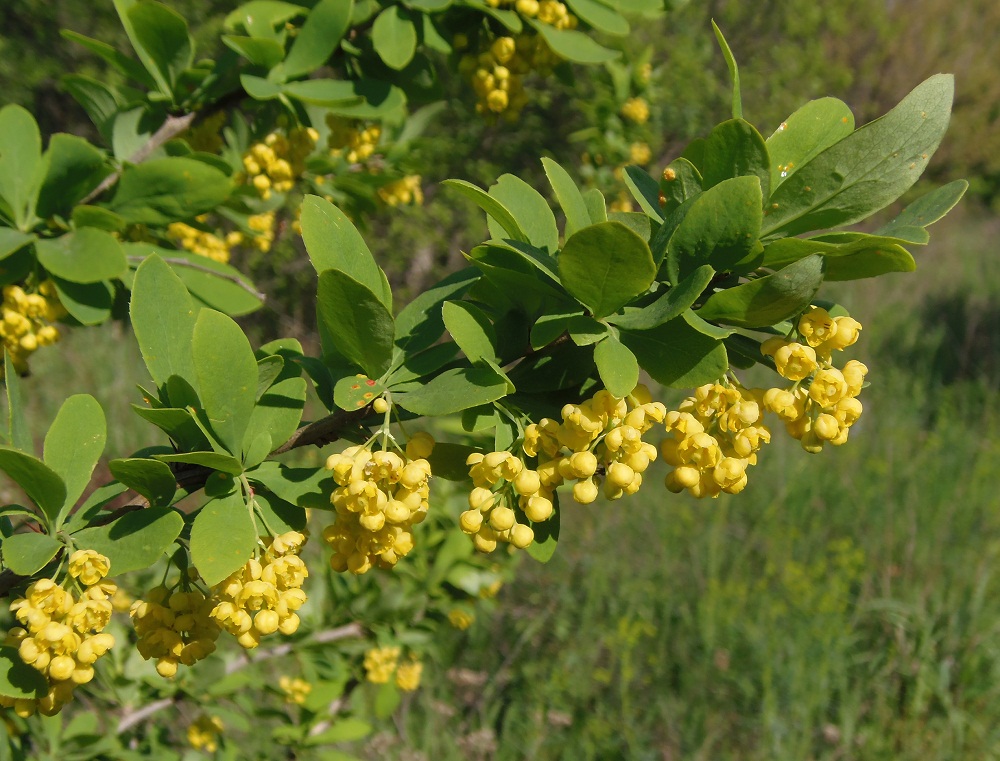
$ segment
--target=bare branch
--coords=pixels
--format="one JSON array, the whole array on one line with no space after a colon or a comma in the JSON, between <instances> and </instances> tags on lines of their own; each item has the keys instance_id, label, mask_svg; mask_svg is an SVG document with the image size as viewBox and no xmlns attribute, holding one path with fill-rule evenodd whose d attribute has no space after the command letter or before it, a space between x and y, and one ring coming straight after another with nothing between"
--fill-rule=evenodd
<instances>
[{"instance_id":1,"label":"bare branch","mask_svg":"<svg viewBox=\"0 0 1000 761\"><path fill-rule=\"evenodd\" d=\"M169 697L152 702L133 711L126 711L120 718L116 728L116 734L122 734L161 710L169 707L173 705L177 702L174 697Z\"/></svg>"},{"instance_id":2,"label":"bare branch","mask_svg":"<svg viewBox=\"0 0 1000 761\"><path fill-rule=\"evenodd\" d=\"M178 116L168 115L166 120L144 145L132 154L122 166L107 177L78 203L87 204L94 200L117 183L123 172L125 163L139 164L146 160L160 147L170 140L187 130L196 117L196 113L192 112Z\"/></svg>"}]
</instances>

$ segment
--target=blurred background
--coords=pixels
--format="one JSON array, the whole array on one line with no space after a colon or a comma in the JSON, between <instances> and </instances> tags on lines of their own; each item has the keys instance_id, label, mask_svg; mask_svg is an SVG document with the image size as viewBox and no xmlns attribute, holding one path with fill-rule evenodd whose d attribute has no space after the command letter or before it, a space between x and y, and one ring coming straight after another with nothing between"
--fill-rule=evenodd
<instances>
[{"instance_id":1,"label":"blurred background","mask_svg":"<svg viewBox=\"0 0 1000 761\"><path fill-rule=\"evenodd\" d=\"M453 667L425 670L426 684L397 716L397 726L357 751L366 758L421 759L1000 759L1000 495L998 488L1000 356L1000 124L1000 78L993 44L1000 31L1000 5L992 0L826 0L713 1L683 4L619 42L632 75L648 62L643 90L651 115L640 124L621 119L621 72L597 70L540 83L517 123L487 124L476 115L471 90L457 75L438 83L447 107L430 126L413 159L423 177L425 205L387 209L366 219L365 236L403 300L462 262L461 252L486 232L481 213L435 184L448 176L487 184L509 171L540 187L539 154L552 156L614 199L622 188L613 170L631 159L655 175L691 140L728 116L729 80L708 23L715 18L740 63L745 115L766 136L806 100L831 94L850 104L860 125L882 114L931 73L953 71L957 88L953 124L918 191L964 177L971 191L956 211L933 228L931 245L916 252L919 271L825 289L865 326L853 355L871 367L864 414L847 446L808 456L795 441L776 435L742 495L701 502L649 488L629 502L565 507L559 551L546 568L526 558L499 595L500 606L452 635ZM0 99L31 108L44 130L92 135L87 117L59 87L61 73L107 75L92 56L57 36L64 27L125 47L111 2L3 0L0 46ZM31 405L47 421L66 394L87 390L109 410L109 451L120 455L147 444L123 402L143 378L137 351L110 327L71 334L62 349L37 358ZM290 234L269 255L242 261L273 300L249 325L265 339L272 331L310 336L313 316L300 295L313 275ZM174 0L204 41L213 39L232 3L217 0Z\"/></svg>"}]
</instances>

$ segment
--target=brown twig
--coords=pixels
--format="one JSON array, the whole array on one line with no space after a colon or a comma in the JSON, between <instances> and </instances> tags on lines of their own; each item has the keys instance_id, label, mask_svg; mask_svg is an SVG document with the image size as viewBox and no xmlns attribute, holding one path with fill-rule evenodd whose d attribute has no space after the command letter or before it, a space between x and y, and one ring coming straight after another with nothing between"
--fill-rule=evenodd
<instances>
[{"instance_id":1,"label":"brown twig","mask_svg":"<svg viewBox=\"0 0 1000 761\"><path fill-rule=\"evenodd\" d=\"M160 147L170 140L187 130L197 115L194 111L180 116L168 115L165 121L143 146L136 151L116 170L109 175L78 203L87 204L94 200L117 183L124 170L125 163L138 164L146 160Z\"/></svg>"}]
</instances>

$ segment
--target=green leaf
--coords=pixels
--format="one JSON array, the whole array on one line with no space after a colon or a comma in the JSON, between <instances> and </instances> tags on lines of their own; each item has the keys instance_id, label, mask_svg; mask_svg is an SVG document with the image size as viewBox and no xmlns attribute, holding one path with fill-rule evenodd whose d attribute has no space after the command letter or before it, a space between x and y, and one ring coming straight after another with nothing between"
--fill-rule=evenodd
<instances>
[{"instance_id":1,"label":"green leaf","mask_svg":"<svg viewBox=\"0 0 1000 761\"><path fill-rule=\"evenodd\" d=\"M311 79L302 81L291 82L282 86L281 91L291 97L312 105L329 106L344 106L359 105L363 103L363 98L357 94L354 82L345 80L321 79Z\"/></svg>"},{"instance_id":2,"label":"green leaf","mask_svg":"<svg viewBox=\"0 0 1000 761\"><path fill-rule=\"evenodd\" d=\"M242 454L242 461L245 468L251 468L261 463L268 456L272 449L272 440L268 431L261 431L249 426L245 436ZM305 381L299 378L304 390Z\"/></svg>"},{"instance_id":3,"label":"green leaf","mask_svg":"<svg viewBox=\"0 0 1000 761\"><path fill-rule=\"evenodd\" d=\"M132 288L130 307L131 322L144 362L157 386L163 386L171 375L177 375L192 384L197 383L191 348L197 314L196 309L182 281L160 257L153 255L144 260L137 270Z\"/></svg>"},{"instance_id":4,"label":"green leaf","mask_svg":"<svg viewBox=\"0 0 1000 761\"><path fill-rule=\"evenodd\" d=\"M204 433L195 421L192 412L186 409L174 408L167 408L151 409L133 404L132 408L139 416L155 425L165 432L178 447L184 450L193 451L208 449L212 446Z\"/></svg>"},{"instance_id":5,"label":"green leaf","mask_svg":"<svg viewBox=\"0 0 1000 761\"><path fill-rule=\"evenodd\" d=\"M252 283L239 271L231 266L189 251L168 249L144 243L127 243L122 246L129 261L140 263L154 253L165 261L198 303L232 316L243 315L254 311L262 305L262 295L257 293Z\"/></svg>"},{"instance_id":6,"label":"green leaf","mask_svg":"<svg viewBox=\"0 0 1000 761\"><path fill-rule=\"evenodd\" d=\"M50 523L55 526L62 507L66 500L66 486L58 474L41 461L27 453L4 446L0 446L0 468L14 481L20 486L33 502L39 506Z\"/></svg>"},{"instance_id":7,"label":"green leaf","mask_svg":"<svg viewBox=\"0 0 1000 761\"><path fill-rule=\"evenodd\" d=\"M599 318L612 314L638 295L646 291L655 277L656 271L648 243L619 222L606 222L587 227L572 235L566 242L558 260L560 276L567 290L582 303L592 310L594 317Z\"/></svg>"},{"instance_id":8,"label":"green leaf","mask_svg":"<svg viewBox=\"0 0 1000 761\"><path fill-rule=\"evenodd\" d=\"M633 330L645 330L654 328L677 317L690 308L709 285L716 273L710 265L704 265L695 269L675 286L669 289L649 305L639 308L626 307L622 315L610 315L608 321L622 328Z\"/></svg>"},{"instance_id":9,"label":"green leaf","mask_svg":"<svg viewBox=\"0 0 1000 761\"><path fill-rule=\"evenodd\" d=\"M394 388L401 384L415 380L434 373L453 360L459 350L458 344L453 341L446 341L414 353L407 352L401 355L402 359L400 366L392 370L386 380L386 387ZM394 364L400 360L396 359Z\"/></svg>"},{"instance_id":10,"label":"green leaf","mask_svg":"<svg viewBox=\"0 0 1000 761\"><path fill-rule=\"evenodd\" d=\"M811 303L823 280L824 274L824 257L813 254L768 276L712 294L697 314L705 320L722 322L742 327L755 328L773 325L800 312Z\"/></svg>"},{"instance_id":11,"label":"green leaf","mask_svg":"<svg viewBox=\"0 0 1000 761\"><path fill-rule=\"evenodd\" d=\"M922 243L921 236L915 233L915 229L921 230L939 220L949 212L961 199L968 187L968 182L964 180L956 180L925 194L905 208L897 217L877 231L875 235L891 237L903 237L912 243Z\"/></svg>"},{"instance_id":12,"label":"green leaf","mask_svg":"<svg viewBox=\"0 0 1000 761\"><path fill-rule=\"evenodd\" d=\"M95 550L108 557L111 562L110 575L117 575L131 571L149 568L167 551L179 535L184 525L182 515L172 507L153 507L129 513L106 525L85 528L73 534L74 542L82 548Z\"/></svg>"},{"instance_id":13,"label":"green leaf","mask_svg":"<svg viewBox=\"0 0 1000 761\"><path fill-rule=\"evenodd\" d=\"M584 200L587 206L588 213L593 223L598 223L608 221L608 214L606 200L602 192L597 188L590 188L583 193ZM622 222L632 229L635 229L627 223Z\"/></svg>"},{"instance_id":14,"label":"green leaf","mask_svg":"<svg viewBox=\"0 0 1000 761\"><path fill-rule=\"evenodd\" d=\"M253 0L240 5L225 18L224 27L228 30L243 28L254 37L270 38L276 27L308 12L308 9L298 5L277 0Z\"/></svg>"},{"instance_id":15,"label":"green leaf","mask_svg":"<svg viewBox=\"0 0 1000 761\"><path fill-rule=\"evenodd\" d=\"M187 24L182 16L163 4L149 0L114 0L130 40L140 60L157 84L160 91L173 98L180 74L192 65L194 56L194 43L188 30Z\"/></svg>"},{"instance_id":16,"label":"green leaf","mask_svg":"<svg viewBox=\"0 0 1000 761\"><path fill-rule=\"evenodd\" d=\"M707 190L692 202L686 214L669 240L666 257L667 270L671 282L677 283L697 268L707 264L717 271L726 271L749 254L757 242L762 218L760 184L754 176L725 180Z\"/></svg>"},{"instance_id":17,"label":"green leaf","mask_svg":"<svg viewBox=\"0 0 1000 761\"><path fill-rule=\"evenodd\" d=\"M460 301L446 301L442 306L442 315L445 326L469 361L475 365L480 359L497 360L497 337L494 327L484 312L468 302Z\"/></svg>"},{"instance_id":18,"label":"green leaf","mask_svg":"<svg viewBox=\"0 0 1000 761\"><path fill-rule=\"evenodd\" d=\"M740 81L738 67L734 56L721 30L713 19L712 25L715 35L730 73L732 84L732 115L734 119L742 119L742 107Z\"/></svg>"},{"instance_id":19,"label":"green leaf","mask_svg":"<svg viewBox=\"0 0 1000 761\"><path fill-rule=\"evenodd\" d=\"M617 12L606 5L596 0L566 0L574 14L596 30L615 36L625 36L629 34L630 28L626 19Z\"/></svg>"},{"instance_id":20,"label":"green leaf","mask_svg":"<svg viewBox=\"0 0 1000 761\"><path fill-rule=\"evenodd\" d=\"M651 176L638 166L630 165L625 167L624 180L631 193L647 216L659 222L664 218L659 206L659 185Z\"/></svg>"},{"instance_id":21,"label":"green leaf","mask_svg":"<svg viewBox=\"0 0 1000 761\"><path fill-rule=\"evenodd\" d=\"M270 438L272 448L282 445L290 438L300 424L305 403L307 386L304 378L294 376L281 378L275 383L259 398L251 416L247 432L266 432Z\"/></svg>"},{"instance_id":22,"label":"green leaf","mask_svg":"<svg viewBox=\"0 0 1000 761\"><path fill-rule=\"evenodd\" d=\"M209 501L196 515L191 531L190 548L192 562L207 585L215 585L240 568L250 559L257 545L257 532L254 520L241 494L238 492L225 497Z\"/></svg>"},{"instance_id":23,"label":"green leaf","mask_svg":"<svg viewBox=\"0 0 1000 761\"><path fill-rule=\"evenodd\" d=\"M40 217L47 218L57 214L68 217L75 205L103 180L111 171L105 162L104 154L85 140L74 135L56 134L51 137L45 157L46 167L38 197L37 212Z\"/></svg>"},{"instance_id":24,"label":"green leaf","mask_svg":"<svg viewBox=\"0 0 1000 761\"><path fill-rule=\"evenodd\" d=\"M258 402L263 395L274 383L285 368L285 362L281 355L269 355L257 359L257 386L255 398Z\"/></svg>"},{"instance_id":25,"label":"green leaf","mask_svg":"<svg viewBox=\"0 0 1000 761\"><path fill-rule=\"evenodd\" d=\"M901 195L919 178L943 136L949 121L954 88L952 75L938 74L923 82L886 115L858 129L802 166L774 192L762 230L765 235L780 233L790 236L811 230L831 228L856 222L883 208Z\"/></svg>"},{"instance_id":26,"label":"green leaf","mask_svg":"<svg viewBox=\"0 0 1000 761\"><path fill-rule=\"evenodd\" d=\"M175 476L167 464L157 460L142 458L112 459L109 464L110 472L117 480L143 496L155 507L169 505L173 498L177 488Z\"/></svg>"},{"instance_id":27,"label":"green leaf","mask_svg":"<svg viewBox=\"0 0 1000 761\"><path fill-rule=\"evenodd\" d=\"M0 646L0 695L17 699L39 699L45 697L49 690L48 681L40 671L22 660L16 647Z\"/></svg>"},{"instance_id":28,"label":"green leaf","mask_svg":"<svg viewBox=\"0 0 1000 761\"><path fill-rule=\"evenodd\" d=\"M94 228L81 228L56 238L38 240L35 245L39 262L52 274L65 280L78 283L93 283L120 277L127 269L128 265L121 245L110 233Z\"/></svg>"},{"instance_id":29,"label":"green leaf","mask_svg":"<svg viewBox=\"0 0 1000 761\"><path fill-rule=\"evenodd\" d=\"M328 110L336 114L350 118L374 120L381 119L394 115L399 116L405 116L406 96L401 88L384 81L369 79L353 80L355 92L363 98L363 102L357 104L335 105L328 106Z\"/></svg>"},{"instance_id":30,"label":"green leaf","mask_svg":"<svg viewBox=\"0 0 1000 761\"><path fill-rule=\"evenodd\" d=\"M90 395L79 394L70 397L63 403L45 438L43 459L45 464L63 480L66 492L65 501L56 524L61 524L65 516L83 493L104 450L107 434L105 416L100 404Z\"/></svg>"},{"instance_id":31,"label":"green leaf","mask_svg":"<svg viewBox=\"0 0 1000 761\"><path fill-rule=\"evenodd\" d=\"M232 189L232 181L223 172L201 161L181 156L149 160L137 165L126 165L109 208L134 224L164 225L177 220L185 220L214 209L227 199Z\"/></svg>"},{"instance_id":32,"label":"green leaf","mask_svg":"<svg viewBox=\"0 0 1000 761\"><path fill-rule=\"evenodd\" d=\"M530 243L529 238L522 230L511 212L497 199L473 184L462 180L448 179L443 184L454 188L463 195L472 200L499 224L507 233L510 238L521 242Z\"/></svg>"},{"instance_id":33,"label":"green leaf","mask_svg":"<svg viewBox=\"0 0 1000 761\"><path fill-rule=\"evenodd\" d=\"M110 232L121 232L127 225L126 221L120 216L102 207L87 205L75 205L72 210L70 216L73 226L77 228L92 227Z\"/></svg>"},{"instance_id":34,"label":"green leaf","mask_svg":"<svg viewBox=\"0 0 1000 761\"><path fill-rule=\"evenodd\" d=\"M264 524L260 533L265 534L269 533L273 535L294 531L301 531L306 528L307 522L305 509L295 504L282 499L266 490L256 490L254 500L257 511L261 514Z\"/></svg>"},{"instance_id":35,"label":"green leaf","mask_svg":"<svg viewBox=\"0 0 1000 761\"><path fill-rule=\"evenodd\" d=\"M416 29L408 12L402 6L389 6L379 14L372 27L372 43L375 51L388 67L398 70L403 69L412 59L416 49L417 41Z\"/></svg>"},{"instance_id":36,"label":"green leaf","mask_svg":"<svg viewBox=\"0 0 1000 761\"><path fill-rule=\"evenodd\" d=\"M497 183L490 187L488 193L507 209L527 238L527 242L533 246L553 255L559 248L559 234L555 218L544 197L524 181L510 174L504 174L498 179ZM503 238L506 231L491 217L487 218L490 236L499 239Z\"/></svg>"},{"instance_id":37,"label":"green leaf","mask_svg":"<svg viewBox=\"0 0 1000 761\"><path fill-rule=\"evenodd\" d=\"M81 503L78 509L71 514L62 529L68 533L73 533L87 526L92 520L96 519L104 508L112 501L127 491L127 487L113 480L112 482L99 486Z\"/></svg>"},{"instance_id":38,"label":"green leaf","mask_svg":"<svg viewBox=\"0 0 1000 761\"><path fill-rule=\"evenodd\" d=\"M561 513L558 503L558 495L554 493L552 498L555 508L553 515L547 521L531 524L534 534L534 541L526 549L527 554L540 563L546 563L553 557L558 543L561 524Z\"/></svg>"},{"instance_id":39,"label":"green leaf","mask_svg":"<svg viewBox=\"0 0 1000 761\"><path fill-rule=\"evenodd\" d=\"M392 317L385 304L366 286L340 270L330 269L320 273L317 301L319 320L326 330L326 336L340 354L359 366L370 377L378 378L389 368L393 351L394 326Z\"/></svg>"},{"instance_id":40,"label":"green leaf","mask_svg":"<svg viewBox=\"0 0 1000 761\"><path fill-rule=\"evenodd\" d=\"M34 208L43 169L40 132L34 117L25 109L17 105L8 105L0 109L0 196L11 209L16 226L27 233L30 221L34 214Z\"/></svg>"},{"instance_id":41,"label":"green leaf","mask_svg":"<svg viewBox=\"0 0 1000 761\"><path fill-rule=\"evenodd\" d=\"M47 565L63 547L62 543L56 539L46 534L27 532L13 535L3 540L0 546L4 563L9 570L16 574L23 576L31 576Z\"/></svg>"},{"instance_id":42,"label":"green leaf","mask_svg":"<svg viewBox=\"0 0 1000 761\"><path fill-rule=\"evenodd\" d=\"M916 270L916 263L911 254L904 248L895 243L846 256L826 257L827 267L825 279L830 282L853 280L874 277L894 272L910 272Z\"/></svg>"},{"instance_id":43,"label":"green leaf","mask_svg":"<svg viewBox=\"0 0 1000 761\"><path fill-rule=\"evenodd\" d=\"M635 355L640 365L655 381L671 387L688 388L715 381L722 377L728 369L728 359L725 347L721 341L706 335L692 325L687 313L651 330L639 331L621 330L621 340Z\"/></svg>"},{"instance_id":44,"label":"green leaf","mask_svg":"<svg viewBox=\"0 0 1000 761\"><path fill-rule=\"evenodd\" d=\"M198 465L235 476L241 475L244 471L242 463L236 458L223 453L203 451L172 454L161 454L153 455L154 459L167 463L178 462ZM155 412L163 412L166 410L158 410Z\"/></svg>"},{"instance_id":45,"label":"green leaf","mask_svg":"<svg viewBox=\"0 0 1000 761\"><path fill-rule=\"evenodd\" d=\"M706 139L704 156L700 169L703 179L703 188L707 190L727 180L738 177L755 176L759 178L763 198L769 197L770 175L770 162L766 145L762 137L752 125L740 118L720 123Z\"/></svg>"},{"instance_id":46,"label":"green leaf","mask_svg":"<svg viewBox=\"0 0 1000 761\"><path fill-rule=\"evenodd\" d=\"M318 274L330 269L340 270L365 286L378 297L387 310L392 309L392 294L385 276L374 259L364 240L351 221L342 211L331 203L317 196L307 195L302 202L301 211L302 236L309 256Z\"/></svg>"},{"instance_id":47,"label":"green leaf","mask_svg":"<svg viewBox=\"0 0 1000 761\"><path fill-rule=\"evenodd\" d=\"M441 478L452 481L467 481L469 477L468 467L465 463L470 454L478 450L474 447L466 445L443 442L437 442L428 459L435 478ZM483 428L491 429L497 424L493 422Z\"/></svg>"},{"instance_id":48,"label":"green leaf","mask_svg":"<svg viewBox=\"0 0 1000 761\"><path fill-rule=\"evenodd\" d=\"M53 276L52 280L56 288L57 294L61 303L72 317L84 325L96 325L104 322L111 317L114 295L114 287L107 281L85 284L72 282Z\"/></svg>"},{"instance_id":49,"label":"green leaf","mask_svg":"<svg viewBox=\"0 0 1000 761\"><path fill-rule=\"evenodd\" d=\"M292 78L307 74L324 65L338 47L349 26L353 7L353 0L321 0L310 11L291 48L282 68L285 77Z\"/></svg>"},{"instance_id":50,"label":"green leaf","mask_svg":"<svg viewBox=\"0 0 1000 761\"><path fill-rule=\"evenodd\" d=\"M255 100L262 101L266 101L275 99L282 95L284 88L280 85L263 78L248 74L240 74L240 84L248 95Z\"/></svg>"},{"instance_id":51,"label":"green leaf","mask_svg":"<svg viewBox=\"0 0 1000 761\"><path fill-rule=\"evenodd\" d=\"M604 339L610 333L608 325L591 317L584 315L573 315L568 319L566 326L572 340L577 346L587 346L592 345Z\"/></svg>"},{"instance_id":52,"label":"green leaf","mask_svg":"<svg viewBox=\"0 0 1000 761\"><path fill-rule=\"evenodd\" d=\"M556 198L566 217L566 223L564 234L567 238L579 230L590 225L592 221L584 198L576 184L565 169L552 159L543 156L541 160L546 175L554 191Z\"/></svg>"},{"instance_id":53,"label":"green leaf","mask_svg":"<svg viewBox=\"0 0 1000 761\"><path fill-rule=\"evenodd\" d=\"M7 432L7 440L12 447L28 454L32 454L34 450L33 438L28 427L22 395L21 382L20 378L13 366L10 354L4 349L4 381L6 388L8 419Z\"/></svg>"},{"instance_id":54,"label":"green leaf","mask_svg":"<svg viewBox=\"0 0 1000 761\"><path fill-rule=\"evenodd\" d=\"M62 81L63 86L68 92L84 109L106 144L111 144L112 140L113 127L120 105L116 91L105 84L89 77L81 75L65 75ZM136 64L137 68L145 72Z\"/></svg>"},{"instance_id":55,"label":"green leaf","mask_svg":"<svg viewBox=\"0 0 1000 761\"><path fill-rule=\"evenodd\" d=\"M68 29L63 29L59 31L63 38L76 42L108 62L117 71L150 89L155 88L156 84L145 69L138 62L106 43L88 37Z\"/></svg>"},{"instance_id":56,"label":"green leaf","mask_svg":"<svg viewBox=\"0 0 1000 761\"><path fill-rule=\"evenodd\" d=\"M491 369L484 367L456 368L443 372L420 387L394 398L403 408L418 415L438 416L456 413L468 408L492 402L507 395L507 381Z\"/></svg>"},{"instance_id":57,"label":"green leaf","mask_svg":"<svg viewBox=\"0 0 1000 761\"><path fill-rule=\"evenodd\" d=\"M606 338L598 343L595 348L594 357L601 380L607 389L614 397L623 398L634 390L639 380L639 366L635 355L617 338L613 334L609 334Z\"/></svg>"},{"instance_id":58,"label":"green leaf","mask_svg":"<svg viewBox=\"0 0 1000 761\"><path fill-rule=\"evenodd\" d=\"M341 378L334 386L334 402L340 409L351 411L362 408L384 393L387 386L361 374Z\"/></svg>"},{"instance_id":59,"label":"green leaf","mask_svg":"<svg viewBox=\"0 0 1000 761\"><path fill-rule=\"evenodd\" d=\"M0 227L0 260L5 259L20 250L25 246L37 240L37 236L33 234L20 232L11 228Z\"/></svg>"},{"instance_id":60,"label":"green leaf","mask_svg":"<svg viewBox=\"0 0 1000 761\"><path fill-rule=\"evenodd\" d=\"M849 107L838 99L829 97L811 101L788 117L766 141L771 163L771 186L772 192L790 176L820 153L841 140L854 131L854 117Z\"/></svg>"},{"instance_id":61,"label":"green leaf","mask_svg":"<svg viewBox=\"0 0 1000 761\"><path fill-rule=\"evenodd\" d=\"M331 473L324 468L294 468L272 461L267 461L245 474L252 483L262 484L266 489L286 502L303 507L330 509L329 495L334 487Z\"/></svg>"},{"instance_id":62,"label":"green leaf","mask_svg":"<svg viewBox=\"0 0 1000 761\"><path fill-rule=\"evenodd\" d=\"M659 184L660 190L666 202L662 209L662 215L668 215L683 203L701 194L703 183L703 179L697 168L687 159L682 157L671 162L664 171L663 178Z\"/></svg>"},{"instance_id":63,"label":"green leaf","mask_svg":"<svg viewBox=\"0 0 1000 761\"><path fill-rule=\"evenodd\" d=\"M581 32L572 30L560 30L549 24L544 23L532 18L526 18L527 23L534 27L554 53L563 58L575 63L588 64L600 64L617 59L621 56L619 52L602 46L589 36Z\"/></svg>"},{"instance_id":64,"label":"green leaf","mask_svg":"<svg viewBox=\"0 0 1000 761\"><path fill-rule=\"evenodd\" d=\"M252 37L229 35L222 35L221 40L225 45L248 60L252 64L268 69L272 68L284 59L285 51L284 46L275 40Z\"/></svg>"},{"instance_id":65,"label":"green leaf","mask_svg":"<svg viewBox=\"0 0 1000 761\"><path fill-rule=\"evenodd\" d=\"M441 316L441 304L446 300L453 298L460 298L481 275L479 271L473 267L468 267L451 274L413 299L396 317L395 326L395 344L409 352L416 352L429 347L435 343L444 332L444 325Z\"/></svg>"},{"instance_id":66,"label":"green leaf","mask_svg":"<svg viewBox=\"0 0 1000 761\"><path fill-rule=\"evenodd\" d=\"M255 405L258 375L256 360L249 342L239 325L225 314L209 309L203 309L196 320L192 341L192 354L199 395L212 430L220 443L234 456L240 456L244 435Z\"/></svg>"}]
</instances>

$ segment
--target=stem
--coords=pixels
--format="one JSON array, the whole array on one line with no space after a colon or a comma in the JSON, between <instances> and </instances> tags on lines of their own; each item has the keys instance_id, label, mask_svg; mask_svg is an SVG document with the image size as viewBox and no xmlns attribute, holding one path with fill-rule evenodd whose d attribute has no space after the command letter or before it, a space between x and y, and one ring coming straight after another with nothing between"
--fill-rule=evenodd
<instances>
[{"instance_id":1,"label":"stem","mask_svg":"<svg viewBox=\"0 0 1000 761\"><path fill-rule=\"evenodd\" d=\"M106 178L78 203L87 205L116 184L123 172L125 163L137 164L146 160L160 147L170 140L186 131L194 120L197 113L193 112L178 116L168 115L165 121L149 140L129 157L126 162Z\"/></svg>"}]
</instances>

